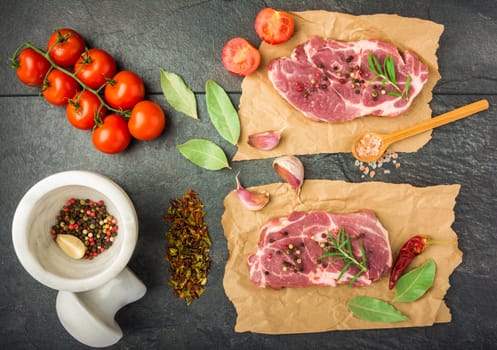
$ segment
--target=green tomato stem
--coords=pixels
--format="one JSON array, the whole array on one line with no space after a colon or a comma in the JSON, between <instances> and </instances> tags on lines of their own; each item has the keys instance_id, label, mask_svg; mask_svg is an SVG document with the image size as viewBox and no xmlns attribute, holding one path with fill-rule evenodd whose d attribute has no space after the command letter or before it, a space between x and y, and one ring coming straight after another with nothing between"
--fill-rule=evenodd
<instances>
[{"instance_id":1,"label":"green tomato stem","mask_svg":"<svg viewBox=\"0 0 497 350\"><path fill-rule=\"evenodd\" d=\"M121 115L126 118L129 118L130 112L129 110L116 109L107 104L100 94L105 84L103 86L96 90L89 87L79 79L76 75L64 68L58 65L53 61L48 53L40 49L34 45L28 42L26 42L17 49L13 57L17 57L22 48L27 47L31 48L39 54L43 56L51 65L52 69L56 68L65 74L73 78L76 82L82 86L83 90L86 90L96 95L100 102L101 106L105 106L107 110ZM47 75L51 70L51 68L47 73Z\"/></svg>"}]
</instances>

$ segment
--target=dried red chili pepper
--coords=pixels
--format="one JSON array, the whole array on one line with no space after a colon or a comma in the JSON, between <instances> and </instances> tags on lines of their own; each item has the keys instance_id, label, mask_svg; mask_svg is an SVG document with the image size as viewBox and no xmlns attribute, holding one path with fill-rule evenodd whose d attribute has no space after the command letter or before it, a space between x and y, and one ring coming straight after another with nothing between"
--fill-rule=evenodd
<instances>
[{"instance_id":1,"label":"dried red chili pepper","mask_svg":"<svg viewBox=\"0 0 497 350\"><path fill-rule=\"evenodd\" d=\"M393 289L397 281L400 277L403 272L414 258L421 253L430 245L431 239L429 236L423 235L418 235L410 238L401 248L391 271L389 283L389 289Z\"/></svg>"}]
</instances>

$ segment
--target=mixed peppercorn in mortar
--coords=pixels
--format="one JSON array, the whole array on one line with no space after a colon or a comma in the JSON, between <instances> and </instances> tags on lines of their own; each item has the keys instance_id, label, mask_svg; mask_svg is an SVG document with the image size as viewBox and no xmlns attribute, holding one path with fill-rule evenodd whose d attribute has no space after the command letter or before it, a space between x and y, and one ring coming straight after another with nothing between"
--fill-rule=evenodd
<instances>
[{"instance_id":1,"label":"mixed peppercorn in mortar","mask_svg":"<svg viewBox=\"0 0 497 350\"><path fill-rule=\"evenodd\" d=\"M70 198L62 208L56 218L57 223L52 226L51 233L55 241L59 235L72 235L78 238L85 246L86 250L83 256L84 259L92 259L105 251L111 247L118 233L117 219L109 213L103 200L95 201L88 199L82 199Z\"/></svg>"}]
</instances>

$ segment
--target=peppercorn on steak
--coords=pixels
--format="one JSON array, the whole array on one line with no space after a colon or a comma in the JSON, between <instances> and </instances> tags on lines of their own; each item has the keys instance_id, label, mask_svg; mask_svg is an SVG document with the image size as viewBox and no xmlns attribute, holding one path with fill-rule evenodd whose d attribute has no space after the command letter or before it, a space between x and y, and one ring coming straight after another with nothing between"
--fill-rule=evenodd
<instances>
[{"instance_id":1,"label":"peppercorn on steak","mask_svg":"<svg viewBox=\"0 0 497 350\"><path fill-rule=\"evenodd\" d=\"M428 66L422 63L415 54L407 50L400 54L397 48L392 44L376 40L364 40L353 42L345 42L314 36L307 41L297 46L289 57L274 58L269 64L268 77L279 94L306 117L312 120L330 122L342 122L368 115L391 117L398 116L408 109L428 79Z\"/></svg>"},{"instance_id":2,"label":"peppercorn on steak","mask_svg":"<svg viewBox=\"0 0 497 350\"><path fill-rule=\"evenodd\" d=\"M387 230L382 225L372 210L363 210L358 212L343 214L336 214L322 211L294 212L287 217L273 218L262 227L257 251L248 257L250 280L259 287L270 287L276 289L287 287L333 286L340 284L348 284L355 287L367 286L389 273L392 263L391 249Z\"/></svg>"}]
</instances>

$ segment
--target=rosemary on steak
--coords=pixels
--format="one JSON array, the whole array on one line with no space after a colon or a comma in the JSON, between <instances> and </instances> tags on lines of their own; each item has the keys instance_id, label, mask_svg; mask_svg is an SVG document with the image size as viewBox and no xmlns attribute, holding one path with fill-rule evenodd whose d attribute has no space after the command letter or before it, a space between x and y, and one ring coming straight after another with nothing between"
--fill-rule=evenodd
<instances>
[{"instance_id":1,"label":"rosemary on steak","mask_svg":"<svg viewBox=\"0 0 497 350\"><path fill-rule=\"evenodd\" d=\"M324 254L318 259L329 258L328 264L337 261L343 261L345 264L336 280L339 281L351 266L356 266L359 270L350 281L349 286L352 286L355 282L363 273L367 271L367 260L363 244L360 242L361 258L359 261L353 253L350 235L345 234L344 228L341 228L335 237L328 231L328 240L330 244L324 248Z\"/></svg>"},{"instance_id":2,"label":"rosemary on steak","mask_svg":"<svg viewBox=\"0 0 497 350\"><path fill-rule=\"evenodd\" d=\"M205 286L207 282L207 274L210 269L211 259L209 255L212 243L208 233L208 229L204 219L205 213L203 210L204 206L197 193L190 189L183 197L170 200L170 205L164 218L165 221L173 223L171 227L166 234L168 244L165 259L170 265L170 274L169 283L173 288L174 292L177 296L186 300L187 306L191 303L193 299L198 299L205 290Z\"/></svg>"},{"instance_id":3,"label":"rosemary on steak","mask_svg":"<svg viewBox=\"0 0 497 350\"><path fill-rule=\"evenodd\" d=\"M376 76L370 81L374 81L381 78L381 83L383 86L390 85L397 91L387 91L386 93L393 96L400 97L404 99L408 99L410 84L412 79L410 74L407 76L404 90L402 91L397 82L396 75L395 66L395 62L393 56L391 55L386 56L382 64L377 56L373 53L368 53L368 60L369 68Z\"/></svg>"}]
</instances>

